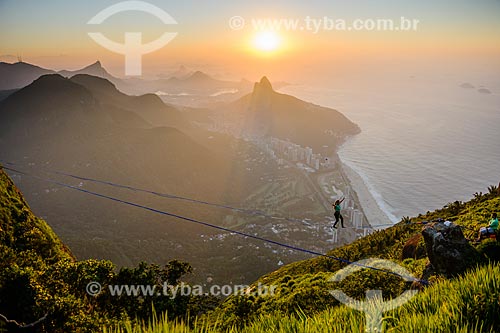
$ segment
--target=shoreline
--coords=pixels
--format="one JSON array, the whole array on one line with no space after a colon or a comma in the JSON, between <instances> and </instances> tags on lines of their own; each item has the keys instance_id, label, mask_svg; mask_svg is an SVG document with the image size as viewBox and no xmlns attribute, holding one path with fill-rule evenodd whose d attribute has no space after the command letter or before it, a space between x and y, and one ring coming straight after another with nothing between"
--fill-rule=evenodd
<instances>
[{"instance_id":1,"label":"shoreline","mask_svg":"<svg viewBox=\"0 0 500 333\"><path fill-rule=\"evenodd\" d=\"M389 227L395 224L390 218L380 207L360 175L354 170L340 159L342 170L342 172L349 181L351 188L356 194L363 213L369 225L374 229L381 229Z\"/></svg>"}]
</instances>

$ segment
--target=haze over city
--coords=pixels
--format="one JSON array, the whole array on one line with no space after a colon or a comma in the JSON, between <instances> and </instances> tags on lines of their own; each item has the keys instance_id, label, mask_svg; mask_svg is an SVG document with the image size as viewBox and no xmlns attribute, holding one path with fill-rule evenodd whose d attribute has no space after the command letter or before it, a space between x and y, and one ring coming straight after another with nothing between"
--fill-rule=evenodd
<instances>
[{"instance_id":1,"label":"haze over city","mask_svg":"<svg viewBox=\"0 0 500 333\"><path fill-rule=\"evenodd\" d=\"M500 205L500 1L496 0L223 1L109 0L0 0L0 332L80 333L245 332L279 333L300 332L500 332L500 268L498 216Z\"/></svg>"}]
</instances>

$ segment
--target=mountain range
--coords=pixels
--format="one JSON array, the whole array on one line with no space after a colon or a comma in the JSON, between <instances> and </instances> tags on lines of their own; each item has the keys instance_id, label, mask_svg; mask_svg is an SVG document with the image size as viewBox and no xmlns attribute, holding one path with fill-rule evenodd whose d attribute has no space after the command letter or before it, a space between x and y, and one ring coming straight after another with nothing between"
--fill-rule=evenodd
<instances>
[{"instance_id":1,"label":"mountain range","mask_svg":"<svg viewBox=\"0 0 500 333\"><path fill-rule=\"evenodd\" d=\"M329 212L319 207L317 193L307 190L302 172L283 167L258 147L262 141L278 138L330 155L349 136L359 132L359 128L336 110L321 107L275 91L266 76L254 85L252 91L230 103L219 103L211 109L189 108L166 104L155 94L132 96L125 93L111 80L80 71L66 74L46 73L34 78L41 69L18 64L23 75L12 74L9 82L16 82L0 101L0 162L9 163L10 177L0 169L0 331L19 331L18 323L38 322L36 330L44 332L93 332L113 325L130 326L133 320L156 320L150 313L150 298L89 297L89 282L147 284L173 280L176 285L189 267L173 259L188 261L194 266L192 280L198 283L230 284L255 282L246 290L250 293L260 285L274 285L275 294L270 296L238 295L221 302L201 297L182 300L196 315L215 309L200 321L193 321L194 331L213 332L228 328L236 332L246 324L254 332L267 332L273 329L304 331L342 330L361 326L363 315L340 305L329 292L333 286L359 299L365 297L365 289L383 290L385 298L393 298L409 288L421 288L420 294L404 306L385 315L383 325L406 332L498 331L499 289L495 279L498 274L498 243L494 239L470 245L465 238L473 238L491 213L500 210L498 187L490 187L488 194L476 193L470 202L454 202L437 211L405 219L393 227L375 233L310 260L308 250L323 254L324 236L306 224L304 218L324 219ZM334 285L328 279L347 263L368 258L380 258L392 261L434 286L425 288L421 279L413 285L396 275L377 270L362 270ZM185 216L226 228L250 233L262 239L253 239L229 232L220 232L136 207L124 206L123 201ZM466 247L474 256L464 258L464 270L439 271L435 255L443 250L452 251ZM438 218L451 220L437 223L454 231L439 233L435 223L436 240L448 246L431 246L421 229ZM284 216L300 216L294 221L248 216L236 211L234 206ZM173 82L189 81L202 87L214 81L201 72ZM153 196L133 189L104 186L87 178L148 189L160 195ZM174 311L180 305L160 294L154 301ZM115 272L113 263L94 259L110 259L119 266L139 266ZM304 249L302 253L277 245L278 241ZM217 203L231 207L199 205L191 200ZM85 70L105 76L97 64ZM100 193L101 197L91 196L74 188ZM441 255L441 263L457 261L459 257L447 258ZM187 197L190 201L174 199L171 194ZM78 178L61 174L58 170L84 177ZM279 197L285 197L286 204L280 207ZM123 202L110 201L105 198L113 197ZM146 265L143 260L162 265Z\"/></svg>"},{"instance_id":2,"label":"mountain range","mask_svg":"<svg viewBox=\"0 0 500 333\"><path fill-rule=\"evenodd\" d=\"M313 148L317 152L332 154L347 136L359 134L360 128L338 111L303 101L292 96L276 92L267 77L263 77L260 81L254 84L253 91L237 100L221 107L222 111L219 116L219 122L232 123L238 133L254 137L275 137L283 140L287 140L300 145Z\"/></svg>"},{"instance_id":3,"label":"mountain range","mask_svg":"<svg viewBox=\"0 0 500 333\"><path fill-rule=\"evenodd\" d=\"M96 62L78 70L64 70L58 71L42 68L38 66L23 62L11 63L0 62L0 99L7 93L1 91L9 91L21 88L29 84L41 76L47 74L59 74L64 77L69 78L80 74L84 74L103 78L113 83L119 90L129 94L138 95L149 93L159 93L165 101L170 101L183 102L189 104L189 100L180 99L177 97L186 96L193 96L198 99L209 100L217 97L219 101L222 95L228 95L229 98L236 98L252 90L252 82L243 79L238 82L225 80L216 79L209 75L203 72L190 70L183 66L176 71L172 73L166 78L152 79L132 78L120 79L110 74L102 65L100 61ZM286 85L286 83L280 82L280 86Z\"/></svg>"},{"instance_id":4,"label":"mountain range","mask_svg":"<svg viewBox=\"0 0 500 333\"><path fill-rule=\"evenodd\" d=\"M106 71L102 65L100 61L96 61L96 62L81 69L73 71L65 70L59 71L57 73L66 78L70 78L76 75L82 74L100 77L109 81L115 84L123 82L121 80L113 76Z\"/></svg>"},{"instance_id":5,"label":"mountain range","mask_svg":"<svg viewBox=\"0 0 500 333\"><path fill-rule=\"evenodd\" d=\"M57 74L48 74L40 77L28 85L11 93L0 102L0 160L22 164L34 173L45 175L52 169L74 174L212 202L253 208L268 196L272 198L278 193L290 193L292 202L299 209L297 215L322 217L326 213L313 190L301 190L305 195L294 194L289 184L302 178L297 171L279 168L276 162L252 143L240 138L206 129L217 117L239 118L261 112L257 109L261 106L273 124L265 135L287 137L306 145L315 143L306 137L312 131L301 128L315 106L289 96L276 93L266 78L256 85L253 92L238 101L219 110L188 108L165 104L155 93L136 96L127 95L109 80L86 74L75 74L70 79ZM79 258L109 258L119 265L130 265L145 259L163 261L175 258L188 260L197 267L197 279L210 274L222 281L236 280L245 282L275 268L278 262L273 260L272 250L252 242L250 247L268 260L253 270L244 259L247 253L238 249L238 238L217 236L213 230L207 230L166 217L152 217L147 212L126 209L28 177L16 175L16 181L31 201L35 211L47 219ZM213 221L217 224L250 230L260 224L268 224L265 220L229 211L112 188L103 189L98 185L65 177L63 181L157 207L195 218ZM341 136L356 132L357 126L346 120L330 128L342 134L324 136L326 144L333 148L341 140ZM303 230L291 227L279 237L302 237ZM275 214L288 214L285 206L267 205L269 211ZM218 260L229 253L235 258L231 265L217 265ZM332 111L332 118L323 118L325 122L334 119L345 120L333 110L321 109L318 115ZM282 252L282 260L298 260L303 256ZM260 234L274 235L273 225L260 228ZM195 77L202 82L210 79L198 73ZM207 244L208 237L216 240Z\"/></svg>"},{"instance_id":6,"label":"mountain range","mask_svg":"<svg viewBox=\"0 0 500 333\"><path fill-rule=\"evenodd\" d=\"M50 74L60 74L61 76L69 78L78 74L85 74L104 78L115 84L124 85L124 82L108 73L101 65L100 61L96 61L95 63L75 71L63 70L58 72L54 70L42 68L38 66L24 62L10 63L0 62L0 91L9 90L15 90L27 86L43 75Z\"/></svg>"},{"instance_id":7,"label":"mountain range","mask_svg":"<svg viewBox=\"0 0 500 333\"><path fill-rule=\"evenodd\" d=\"M78 75L71 79L66 79L56 73L40 77L28 86L14 93L0 103L0 143L1 159L31 164L37 168L48 167L124 183L140 185L161 191L219 201L221 196L229 196L222 190L227 187L224 175L226 166L225 157L208 148L174 126L181 126L185 123L178 111L165 105L154 95L137 97L123 95L115 90L111 83L100 78ZM65 194L56 188L28 179L23 179L20 184L30 196L43 192L52 204L36 201L33 205L48 215L55 228L68 238L81 239L97 230L93 225L101 225L97 234L100 238L131 237L142 229L150 230L154 235L159 228L163 236L167 228L169 234L189 233L190 226L171 226L166 228L147 221L149 217L113 211L107 204L69 193ZM111 234L107 230L116 221L124 221L119 230ZM56 203L69 202L78 202L81 209ZM155 116L161 125L152 126ZM200 210L200 216L212 215ZM179 208L177 212L186 212L186 208ZM76 246L80 253L87 252ZM145 106L133 109L132 105ZM135 200L139 196L129 196Z\"/></svg>"},{"instance_id":8,"label":"mountain range","mask_svg":"<svg viewBox=\"0 0 500 333\"><path fill-rule=\"evenodd\" d=\"M13 90L21 88L31 83L36 79L41 76L46 74L50 74L54 73L54 71L26 63L23 62L11 63L0 62L0 90Z\"/></svg>"}]
</instances>

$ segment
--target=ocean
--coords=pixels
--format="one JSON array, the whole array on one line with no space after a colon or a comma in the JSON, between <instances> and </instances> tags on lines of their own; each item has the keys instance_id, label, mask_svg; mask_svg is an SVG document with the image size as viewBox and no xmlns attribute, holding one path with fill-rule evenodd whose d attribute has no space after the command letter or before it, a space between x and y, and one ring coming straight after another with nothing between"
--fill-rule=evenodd
<instances>
[{"instance_id":1,"label":"ocean","mask_svg":"<svg viewBox=\"0 0 500 333\"><path fill-rule=\"evenodd\" d=\"M471 199L475 192L486 192L489 185L498 185L500 179L500 83L492 81L486 86L484 82L470 82L476 88L464 88L460 86L464 82L458 79L421 79L411 78L382 85L365 85L361 88L331 88L297 85L286 86L279 91L314 103L336 109L360 126L362 133L349 139L339 150L340 159L360 175L379 206L393 222L397 222L404 216L413 216L442 207L451 201ZM491 93L479 92L478 89L488 89Z\"/></svg>"}]
</instances>

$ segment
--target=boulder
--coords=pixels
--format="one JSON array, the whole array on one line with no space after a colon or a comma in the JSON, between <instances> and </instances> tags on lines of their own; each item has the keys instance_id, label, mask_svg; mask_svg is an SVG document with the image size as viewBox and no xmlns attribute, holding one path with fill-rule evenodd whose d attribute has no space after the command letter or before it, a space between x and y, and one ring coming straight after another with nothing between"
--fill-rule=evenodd
<instances>
[{"instance_id":1,"label":"boulder","mask_svg":"<svg viewBox=\"0 0 500 333\"><path fill-rule=\"evenodd\" d=\"M423 279L428 279L430 276L438 274L450 278L460 274L482 262L484 258L464 237L461 227L449 221L444 221L431 224L423 228L422 233L425 243L426 251L429 259L429 263L425 269Z\"/></svg>"}]
</instances>

